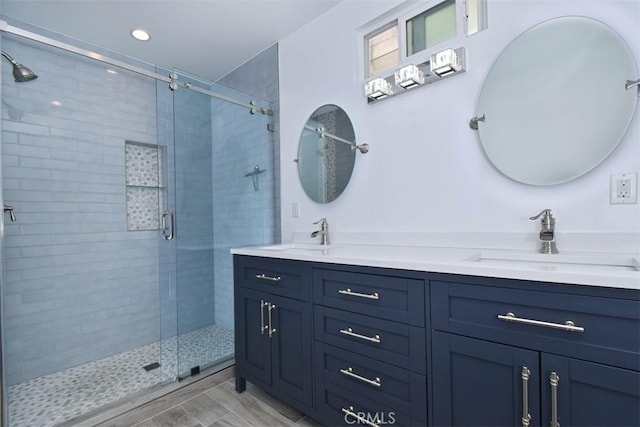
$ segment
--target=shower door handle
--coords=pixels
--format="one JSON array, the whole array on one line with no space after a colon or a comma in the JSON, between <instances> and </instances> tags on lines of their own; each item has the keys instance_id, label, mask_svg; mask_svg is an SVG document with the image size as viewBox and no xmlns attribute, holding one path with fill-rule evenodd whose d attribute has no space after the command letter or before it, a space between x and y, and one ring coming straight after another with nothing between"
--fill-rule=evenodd
<instances>
[{"instance_id":1,"label":"shower door handle","mask_svg":"<svg viewBox=\"0 0 640 427\"><path fill-rule=\"evenodd\" d=\"M172 240L174 237L175 220L173 211L167 210L162 214L161 218L162 234L165 240ZM169 231L167 234L167 217L169 217L169 223L168 227Z\"/></svg>"}]
</instances>

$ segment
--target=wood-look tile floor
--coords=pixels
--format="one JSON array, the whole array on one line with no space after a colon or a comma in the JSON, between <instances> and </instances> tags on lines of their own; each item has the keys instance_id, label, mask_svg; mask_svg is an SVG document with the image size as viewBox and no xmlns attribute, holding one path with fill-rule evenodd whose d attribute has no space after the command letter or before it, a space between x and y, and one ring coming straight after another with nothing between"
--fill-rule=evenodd
<instances>
[{"instance_id":1,"label":"wood-look tile floor","mask_svg":"<svg viewBox=\"0 0 640 427\"><path fill-rule=\"evenodd\" d=\"M94 423L89 419L74 425L81 426L95 425L101 427L225 427L232 426L245 427L249 426L264 427L316 427L321 425L303 414L268 395L249 383L244 393L236 393L234 386L234 367L230 367L220 373L203 378L177 390L159 397L104 422Z\"/></svg>"}]
</instances>

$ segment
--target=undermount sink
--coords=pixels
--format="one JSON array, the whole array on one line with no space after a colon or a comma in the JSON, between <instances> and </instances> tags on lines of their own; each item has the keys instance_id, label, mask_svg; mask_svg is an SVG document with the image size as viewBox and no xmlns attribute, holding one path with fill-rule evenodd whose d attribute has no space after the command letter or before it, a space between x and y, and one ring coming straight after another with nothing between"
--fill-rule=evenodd
<instances>
[{"instance_id":1,"label":"undermount sink","mask_svg":"<svg viewBox=\"0 0 640 427\"><path fill-rule=\"evenodd\" d=\"M534 269L550 271L595 272L610 272L615 271L640 272L640 261L638 257L621 255L562 254L522 253L503 251L482 251L465 260L489 266Z\"/></svg>"},{"instance_id":2,"label":"undermount sink","mask_svg":"<svg viewBox=\"0 0 640 427\"><path fill-rule=\"evenodd\" d=\"M319 245L291 243L284 244L279 244L271 245L260 247L260 249L265 250L279 252L285 252L283 251L292 252L320 253L327 251L331 246L325 246Z\"/></svg>"}]
</instances>

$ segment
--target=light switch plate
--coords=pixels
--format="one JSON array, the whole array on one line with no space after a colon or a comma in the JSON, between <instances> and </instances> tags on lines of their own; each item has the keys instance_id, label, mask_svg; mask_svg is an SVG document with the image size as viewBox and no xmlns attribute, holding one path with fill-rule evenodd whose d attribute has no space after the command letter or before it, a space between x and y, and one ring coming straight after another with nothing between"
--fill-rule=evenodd
<instances>
[{"instance_id":1,"label":"light switch plate","mask_svg":"<svg viewBox=\"0 0 640 427\"><path fill-rule=\"evenodd\" d=\"M298 202L293 202L291 205L291 212L292 218L299 218L300 216L300 206Z\"/></svg>"},{"instance_id":2,"label":"light switch plate","mask_svg":"<svg viewBox=\"0 0 640 427\"><path fill-rule=\"evenodd\" d=\"M615 174L610 176L610 204L633 204L637 203L638 173L625 173L623 174Z\"/></svg>"}]
</instances>

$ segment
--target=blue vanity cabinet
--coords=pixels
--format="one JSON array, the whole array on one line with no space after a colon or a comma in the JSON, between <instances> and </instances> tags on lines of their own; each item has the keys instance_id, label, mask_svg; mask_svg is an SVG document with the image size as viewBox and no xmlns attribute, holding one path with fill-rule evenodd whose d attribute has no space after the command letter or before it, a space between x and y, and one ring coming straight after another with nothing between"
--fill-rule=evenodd
<instances>
[{"instance_id":1,"label":"blue vanity cabinet","mask_svg":"<svg viewBox=\"0 0 640 427\"><path fill-rule=\"evenodd\" d=\"M555 409L560 426L618 426L623 427L640 425L640 372L544 353L451 334L434 331L432 336L433 350L433 413L435 426L504 426L523 425L523 414L528 414L529 426L549 426Z\"/></svg>"},{"instance_id":2,"label":"blue vanity cabinet","mask_svg":"<svg viewBox=\"0 0 640 427\"><path fill-rule=\"evenodd\" d=\"M309 412L312 405L312 322L310 297L311 277L311 268L303 263L272 259L241 256L235 255L234 260L235 292L236 391L244 391L248 380L304 412Z\"/></svg>"},{"instance_id":3,"label":"blue vanity cabinet","mask_svg":"<svg viewBox=\"0 0 640 427\"><path fill-rule=\"evenodd\" d=\"M554 419L560 426L623 426L640 425L640 293L630 290L495 279L451 277L456 282L449 282L445 276L431 282L432 344L432 413L434 426L489 426L516 425L549 426Z\"/></svg>"},{"instance_id":4,"label":"blue vanity cabinet","mask_svg":"<svg viewBox=\"0 0 640 427\"><path fill-rule=\"evenodd\" d=\"M265 304L271 298L268 293L235 288L235 330L236 334L235 345L235 350L237 381L237 391L245 391L245 378L256 379L266 384L271 384L272 353L271 349L272 341L265 327Z\"/></svg>"},{"instance_id":5,"label":"blue vanity cabinet","mask_svg":"<svg viewBox=\"0 0 640 427\"><path fill-rule=\"evenodd\" d=\"M539 357L537 352L524 349L437 331L432 336L433 390L432 391L434 426L513 426L522 425L522 417L523 405L528 405L528 411L533 421L532 425L540 425L540 406Z\"/></svg>"},{"instance_id":6,"label":"blue vanity cabinet","mask_svg":"<svg viewBox=\"0 0 640 427\"><path fill-rule=\"evenodd\" d=\"M326 425L424 425L428 424L427 409L427 331L426 298L429 290L423 274L396 270L350 266L316 266L313 271L315 404L318 420Z\"/></svg>"},{"instance_id":7,"label":"blue vanity cabinet","mask_svg":"<svg viewBox=\"0 0 640 427\"><path fill-rule=\"evenodd\" d=\"M234 255L236 342L236 390L243 391L247 380L325 425L504 426L548 427L554 419L557 427L588 426L640 426L640 291L635 290L434 273Z\"/></svg>"},{"instance_id":8,"label":"blue vanity cabinet","mask_svg":"<svg viewBox=\"0 0 640 427\"><path fill-rule=\"evenodd\" d=\"M591 426L595 427L606 426L640 426L640 372L576 359L547 354L541 354L542 397L543 395L541 419L544 423L552 418L553 403L551 397L553 395L550 377L555 372L557 376L557 405L558 421L561 426Z\"/></svg>"}]
</instances>

